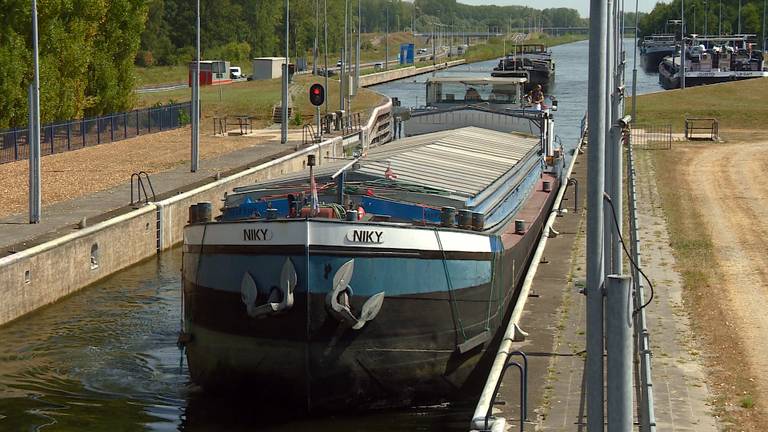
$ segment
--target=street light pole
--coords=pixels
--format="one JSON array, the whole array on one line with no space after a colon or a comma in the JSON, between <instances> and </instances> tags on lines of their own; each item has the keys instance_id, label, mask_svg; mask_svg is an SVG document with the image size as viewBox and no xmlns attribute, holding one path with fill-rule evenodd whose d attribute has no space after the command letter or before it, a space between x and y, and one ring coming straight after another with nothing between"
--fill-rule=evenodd
<instances>
[{"instance_id":1,"label":"street light pole","mask_svg":"<svg viewBox=\"0 0 768 432\"><path fill-rule=\"evenodd\" d=\"M200 115L200 28L200 0L196 0L196 31L195 58L193 70L192 89L192 126L191 149L191 172L197 172L199 165L199 141L200 131L199 127Z\"/></svg>"},{"instance_id":2,"label":"street light pole","mask_svg":"<svg viewBox=\"0 0 768 432\"><path fill-rule=\"evenodd\" d=\"M287 138L288 112L288 93L289 71L289 16L289 0L285 0L285 60L283 69L282 84L282 108L281 137L281 143L286 144L288 140Z\"/></svg>"},{"instance_id":3,"label":"street light pole","mask_svg":"<svg viewBox=\"0 0 768 432\"><path fill-rule=\"evenodd\" d=\"M389 20L389 3L387 3L386 7L386 11L385 34L385 60L384 69L388 71L389 56L388 58L389 53L388 42Z\"/></svg>"},{"instance_id":4,"label":"street light pole","mask_svg":"<svg viewBox=\"0 0 768 432\"><path fill-rule=\"evenodd\" d=\"M741 16L742 2L743 1L739 0L738 5L738 32L736 33L740 34L742 33Z\"/></svg>"},{"instance_id":5,"label":"street light pole","mask_svg":"<svg viewBox=\"0 0 768 432\"><path fill-rule=\"evenodd\" d=\"M360 69L360 60L361 38L362 29L361 8L361 1L363 0L358 0L358 9L357 32L356 50L355 61L356 61L355 68L355 84L354 82L355 95L359 89Z\"/></svg>"},{"instance_id":6,"label":"street light pole","mask_svg":"<svg viewBox=\"0 0 768 432\"><path fill-rule=\"evenodd\" d=\"M685 78L686 62L685 43L684 39L685 29L684 4L684 0L681 0L681 51L680 80L680 88L681 90L685 89Z\"/></svg>"},{"instance_id":7,"label":"street light pole","mask_svg":"<svg viewBox=\"0 0 768 432\"><path fill-rule=\"evenodd\" d=\"M324 2L324 71L325 71L324 75L325 77L324 81L326 93L328 93L328 74L329 76L328 67L328 31L327 8L327 0L323 0ZM328 111L329 98L326 94L325 103L325 112L327 115Z\"/></svg>"},{"instance_id":8,"label":"street light pole","mask_svg":"<svg viewBox=\"0 0 768 432\"><path fill-rule=\"evenodd\" d=\"M39 61L37 11L36 0L32 0L32 31L34 75L33 82L29 92L29 131L28 135L29 155L29 223L34 224L39 223L41 218L41 172L40 149L40 125L39 92L40 87L39 80Z\"/></svg>"}]
</instances>

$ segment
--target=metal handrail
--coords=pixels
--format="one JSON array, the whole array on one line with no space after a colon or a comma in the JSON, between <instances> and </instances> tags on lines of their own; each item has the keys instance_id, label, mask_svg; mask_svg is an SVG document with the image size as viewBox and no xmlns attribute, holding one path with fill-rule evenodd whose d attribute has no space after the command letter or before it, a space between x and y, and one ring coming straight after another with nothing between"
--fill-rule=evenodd
<instances>
[{"instance_id":1,"label":"metal handrail","mask_svg":"<svg viewBox=\"0 0 768 432\"><path fill-rule=\"evenodd\" d=\"M639 230L637 211L637 200L636 173L634 155L630 131L627 135L627 162L629 206L629 216L630 250L632 258L636 265L632 267L632 276L634 287L634 309L640 311L634 315L635 343L636 353L639 357L639 375L642 400L638 401L640 416L640 429L644 432L656 432L656 426L651 369L651 346L645 311L642 307L645 303L644 286L638 270L641 264Z\"/></svg>"}]
</instances>

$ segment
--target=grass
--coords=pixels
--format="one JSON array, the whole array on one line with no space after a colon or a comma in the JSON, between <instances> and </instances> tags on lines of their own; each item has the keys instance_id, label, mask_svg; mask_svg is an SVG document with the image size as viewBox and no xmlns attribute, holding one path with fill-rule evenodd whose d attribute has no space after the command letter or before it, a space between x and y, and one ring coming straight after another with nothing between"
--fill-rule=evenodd
<instances>
[{"instance_id":1,"label":"grass","mask_svg":"<svg viewBox=\"0 0 768 432\"><path fill-rule=\"evenodd\" d=\"M751 395L747 394L741 400L740 405L742 408L749 409L754 407L754 401Z\"/></svg>"},{"instance_id":2,"label":"grass","mask_svg":"<svg viewBox=\"0 0 768 432\"><path fill-rule=\"evenodd\" d=\"M768 98L768 78L753 79L712 85L692 87L684 90L673 90L639 96L637 102L637 121L641 123L671 123L674 131L683 132L685 117L713 117L719 120L720 129L751 129L758 125L762 125L768 116L768 106L765 102ZM625 104L627 110L631 110L631 97Z\"/></svg>"},{"instance_id":3,"label":"grass","mask_svg":"<svg viewBox=\"0 0 768 432\"><path fill-rule=\"evenodd\" d=\"M254 128L261 128L271 123L272 109L281 100L281 79L240 82L227 85L201 87L202 124L203 130L213 129L213 117L246 115L254 118ZM295 109L303 119L312 119L316 110L308 100L309 86L316 81L313 76L295 76L291 89ZM190 89L186 88L160 93L147 93L138 95L137 108L150 106L161 103L186 101L190 99ZM366 89L361 89L352 99L352 108L354 112L366 111L377 105L381 100L381 96L374 92ZM339 92L338 82L329 79L329 87L326 93L329 103L329 108L333 110L338 106ZM289 127L294 128L302 127L291 122Z\"/></svg>"}]
</instances>

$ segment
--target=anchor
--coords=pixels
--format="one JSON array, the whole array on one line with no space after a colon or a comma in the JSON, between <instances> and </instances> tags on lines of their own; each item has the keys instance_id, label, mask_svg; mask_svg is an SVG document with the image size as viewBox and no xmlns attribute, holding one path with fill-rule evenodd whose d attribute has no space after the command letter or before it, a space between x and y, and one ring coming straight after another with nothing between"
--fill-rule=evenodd
<instances>
[{"instance_id":1,"label":"anchor","mask_svg":"<svg viewBox=\"0 0 768 432\"><path fill-rule=\"evenodd\" d=\"M352 290L349 284L351 280L354 268L354 259L351 259L342 265L333 276L333 287L326 297L326 305L329 312L332 316L341 322L350 326L355 330L359 330L364 326L366 322L373 320L377 315L383 303L385 293L383 291L372 296L363 304L359 318L355 317L350 308L349 299Z\"/></svg>"},{"instance_id":2,"label":"anchor","mask_svg":"<svg viewBox=\"0 0 768 432\"><path fill-rule=\"evenodd\" d=\"M241 284L241 298L246 307L248 315L252 317L263 317L284 312L292 308L294 301L294 292L297 282L297 274L290 258L287 258L281 270L280 282L278 286L273 286L270 291L266 303L259 305L256 304L259 291L258 286L249 272L244 274Z\"/></svg>"}]
</instances>

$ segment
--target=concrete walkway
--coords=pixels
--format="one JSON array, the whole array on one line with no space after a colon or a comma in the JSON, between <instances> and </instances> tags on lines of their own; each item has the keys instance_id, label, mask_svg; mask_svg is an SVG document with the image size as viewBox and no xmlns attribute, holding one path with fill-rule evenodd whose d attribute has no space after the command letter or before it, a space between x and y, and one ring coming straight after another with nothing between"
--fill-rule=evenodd
<instances>
[{"instance_id":1,"label":"concrete walkway","mask_svg":"<svg viewBox=\"0 0 768 432\"><path fill-rule=\"evenodd\" d=\"M563 204L571 213L557 219L554 227L561 235L549 239L543 262L539 267L521 324L522 329L530 333L527 340L512 347L529 355L528 412L527 430L586 431L586 403L583 378L585 362L585 317L586 297L579 292L586 279L585 235L586 223L584 207L586 159L584 154L574 169L574 176L582 187L578 214L573 213L573 191L569 189ZM657 287L654 300L647 310L653 353L652 367L657 427L658 431L717 431L716 422L707 404L709 395L704 378L701 361L691 334L690 324L681 307L681 278L673 270L673 258L664 221L659 209L648 203L659 201L646 195L656 190L645 185L640 196L641 251L646 272ZM500 397L505 403L496 407L495 412L508 420L508 430L520 430L519 381L515 368L510 368L500 390Z\"/></svg>"},{"instance_id":2,"label":"concrete walkway","mask_svg":"<svg viewBox=\"0 0 768 432\"><path fill-rule=\"evenodd\" d=\"M129 181L118 186L83 197L46 206L42 210L41 224L28 224L28 213L14 215L0 219L0 257L19 251L55 238L77 229L77 224L85 217L88 225L131 210L130 202L131 188ZM301 141L295 141L296 135L290 136L295 140L285 144L279 144L279 129L275 138L259 144L209 159L201 160L199 170L195 173L190 173L188 161L180 164L177 168L153 174L150 178L157 198L170 196L214 180L215 176L242 170L293 152L295 147L301 145ZM274 135L274 131L267 131L264 135ZM150 196L149 187L145 185Z\"/></svg>"}]
</instances>

